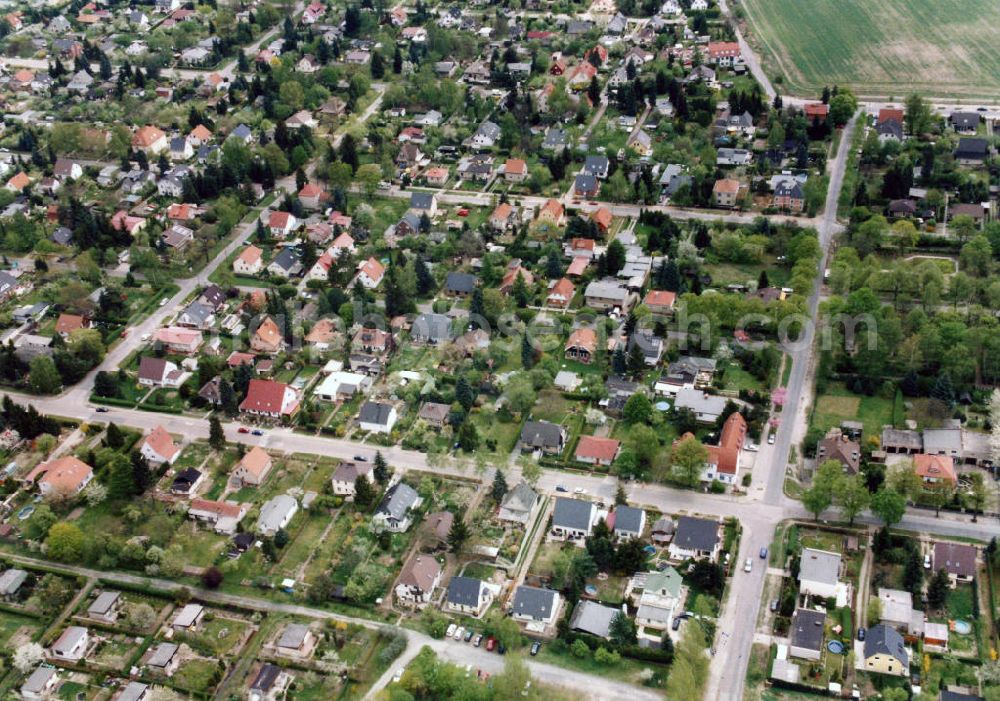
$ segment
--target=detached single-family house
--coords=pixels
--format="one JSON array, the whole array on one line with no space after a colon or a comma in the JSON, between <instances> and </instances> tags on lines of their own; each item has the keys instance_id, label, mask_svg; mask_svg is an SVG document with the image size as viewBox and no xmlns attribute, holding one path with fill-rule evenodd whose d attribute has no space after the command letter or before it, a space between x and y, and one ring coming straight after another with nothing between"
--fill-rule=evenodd
<instances>
[{"instance_id":1,"label":"detached single-family house","mask_svg":"<svg viewBox=\"0 0 1000 701\"><path fill-rule=\"evenodd\" d=\"M102 591L88 608L87 615L90 618L103 621L107 623L116 623L121 607L122 602L120 592L114 591Z\"/></svg>"},{"instance_id":2,"label":"detached single-family house","mask_svg":"<svg viewBox=\"0 0 1000 701\"><path fill-rule=\"evenodd\" d=\"M241 412L272 418L277 418L293 415L299 406L299 400L297 392L290 386L280 382L255 378L250 380L246 398L240 405Z\"/></svg>"},{"instance_id":3,"label":"detached single-family house","mask_svg":"<svg viewBox=\"0 0 1000 701\"><path fill-rule=\"evenodd\" d=\"M5 570L0 577L0 598L6 601L14 599L22 586L27 579L28 573L21 569L13 568Z\"/></svg>"},{"instance_id":4,"label":"detached single-family house","mask_svg":"<svg viewBox=\"0 0 1000 701\"><path fill-rule=\"evenodd\" d=\"M566 497L557 497L555 503L552 519L552 534L569 539L580 539L589 536L598 519L597 507L592 502Z\"/></svg>"},{"instance_id":5,"label":"detached single-family house","mask_svg":"<svg viewBox=\"0 0 1000 701\"><path fill-rule=\"evenodd\" d=\"M905 677L909 675L909 654L906 649L902 635L892 627L881 623L868 629L867 635L864 644L864 667L866 671Z\"/></svg>"},{"instance_id":6,"label":"detached single-family house","mask_svg":"<svg viewBox=\"0 0 1000 701\"><path fill-rule=\"evenodd\" d=\"M404 567L401 572L395 588L396 597L400 602L412 604L425 604L429 602L433 591L440 583L441 569L437 561L428 555L419 554L410 559Z\"/></svg>"},{"instance_id":7,"label":"detached single-family house","mask_svg":"<svg viewBox=\"0 0 1000 701\"><path fill-rule=\"evenodd\" d=\"M564 427L547 421L527 421L522 429L518 444L521 451L534 451L539 450L546 453L555 454L561 453L565 446L567 435Z\"/></svg>"},{"instance_id":8,"label":"detached single-family house","mask_svg":"<svg viewBox=\"0 0 1000 701\"><path fill-rule=\"evenodd\" d=\"M253 276L259 274L263 268L263 250L253 245L250 245L245 247L233 263L233 269L236 275Z\"/></svg>"},{"instance_id":9,"label":"detached single-family house","mask_svg":"<svg viewBox=\"0 0 1000 701\"><path fill-rule=\"evenodd\" d=\"M526 482L521 481L512 490L508 491L502 500L498 513L498 519L503 522L514 522L526 525L539 499L538 495Z\"/></svg>"},{"instance_id":10,"label":"detached single-family house","mask_svg":"<svg viewBox=\"0 0 1000 701\"><path fill-rule=\"evenodd\" d=\"M71 455L44 462L37 466L25 477L25 481L29 484L37 480L38 489L43 497L71 497L80 493L90 482L93 478L93 472L92 467Z\"/></svg>"},{"instance_id":11,"label":"detached single-family house","mask_svg":"<svg viewBox=\"0 0 1000 701\"><path fill-rule=\"evenodd\" d=\"M85 655L90 642L88 629L80 626L68 626L50 648L50 656L54 659L74 663L79 662Z\"/></svg>"},{"instance_id":12,"label":"detached single-family house","mask_svg":"<svg viewBox=\"0 0 1000 701\"><path fill-rule=\"evenodd\" d=\"M206 611L202 605L195 603L189 603L184 606L176 615L170 625L175 630L181 632L195 632L202 621Z\"/></svg>"},{"instance_id":13,"label":"detached single-family house","mask_svg":"<svg viewBox=\"0 0 1000 701\"><path fill-rule=\"evenodd\" d=\"M144 439L140 446L140 453L150 462L156 464L171 464L181 451L165 428L161 425L157 425Z\"/></svg>"},{"instance_id":14,"label":"detached single-family house","mask_svg":"<svg viewBox=\"0 0 1000 701\"><path fill-rule=\"evenodd\" d=\"M803 548L800 559L799 584L799 592L802 596L807 594L823 598L835 598L840 588L839 581L841 554L810 548Z\"/></svg>"},{"instance_id":15,"label":"detached single-family house","mask_svg":"<svg viewBox=\"0 0 1000 701\"><path fill-rule=\"evenodd\" d=\"M22 684L19 690L22 698L31 701L41 701L54 696L54 692L60 681L56 668L48 665L39 665Z\"/></svg>"},{"instance_id":16,"label":"detached single-family house","mask_svg":"<svg viewBox=\"0 0 1000 701\"><path fill-rule=\"evenodd\" d=\"M162 386L175 387L180 385L187 374L180 370L176 364L163 358L145 356L141 358L138 373L138 381L140 385L151 387Z\"/></svg>"},{"instance_id":17,"label":"detached single-family house","mask_svg":"<svg viewBox=\"0 0 1000 701\"><path fill-rule=\"evenodd\" d=\"M230 535L235 533L238 525L249 509L249 505L230 502L215 501L204 499L193 499L188 510L188 517L197 521L211 525L214 531L221 534Z\"/></svg>"},{"instance_id":18,"label":"detached single-family house","mask_svg":"<svg viewBox=\"0 0 1000 701\"><path fill-rule=\"evenodd\" d=\"M824 638L824 627L826 615L824 612L802 608L798 608L792 615L790 630L790 654L795 657L816 661L821 658Z\"/></svg>"},{"instance_id":19,"label":"detached single-family house","mask_svg":"<svg viewBox=\"0 0 1000 701\"><path fill-rule=\"evenodd\" d=\"M512 617L517 621L524 622L529 630L542 630L551 625L557 620L561 604L561 597L557 591L522 585L515 590L511 613Z\"/></svg>"},{"instance_id":20,"label":"detached single-family house","mask_svg":"<svg viewBox=\"0 0 1000 701\"><path fill-rule=\"evenodd\" d=\"M675 612L681 605L683 586L683 580L674 568L668 567L662 571L645 573L638 608L635 619L638 626L656 631L664 631L669 629ZM652 638L659 640L660 635L653 635ZM636 575L637 580L641 575Z\"/></svg>"},{"instance_id":21,"label":"detached single-family house","mask_svg":"<svg viewBox=\"0 0 1000 701\"><path fill-rule=\"evenodd\" d=\"M620 609L603 605L598 602L580 599L577 604L570 618L568 627L572 631L583 633L606 639L610 639L610 630L611 624L615 617L622 614Z\"/></svg>"},{"instance_id":22,"label":"detached single-family house","mask_svg":"<svg viewBox=\"0 0 1000 701\"><path fill-rule=\"evenodd\" d=\"M493 589L485 582L476 578L464 576L454 576L449 583L445 600L446 609L457 613L479 617L483 614L493 601L494 597Z\"/></svg>"},{"instance_id":23,"label":"detached single-family house","mask_svg":"<svg viewBox=\"0 0 1000 701\"><path fill-rule=\"evenodd\" d=\"M592 328L586 327L581 327L574 330L570 335L564 347L564 358L585 364L591 364L598 349L598 344L596 331Z\"/></svg>"},{"instance_id":24,"label":"detached single-family house","mask_svg":"<svg viewBox=\"0 0 1000 701\"><path fill-rule=\"evenodd\" d=\"M355 489L356 481L359 477L367 479L370 483L374 483L373 468L370 463L362 462L340 462L331 479L332 488L335 495L351 498L355 497Z\"/></svg>"},{"instance_id":25,"label":"detached single-family house","mask_svg":"<svg viewBox=\"0 0 1000 701\"><path fill-rule=\"evenodd\" d=\"M264 483L273 466L273 459L267 452L258 446L254 446L237 464L232 473L232 480L241 486L259 486Z\"/></svg>"},{"instance_id":26,"label":"detached single-family house","mask_svg":"<svg viewBox=\"0 0 1000 701\"><path fill-rule=\"evenodd\" d=\"M638 539L643 535L646 524L646 514L643 509L625 505L618 505L609 516L607 524L612 531L615 538L620 541L628 539Z\"/></svg>"},{"instance_id":27,"label":"detached single-family house","mask_svg":"<svg viewBox=\"0 0 1000 701\"><path fill-rule=\"evenodd\" d=\"M574 455L575 460L589 464L608 466L613 463L620 450L620 441L608 438L593 436L581 436Z\"/></svg>"},{"instance_id":28,"label":"detached single-family house","mask_svg":"<svg viewBox=\"0 0 1000 701\"><path fill-rule=\"evenodd\" d=\"M175 673L180 663L180 659L178 654L179 646L176 644L168 642L162 642L153 647L146 660L146 666L149 671L159 674L169 678Z\"/></svg>"},{"instance_id":29,"label":"detached single-family house","mask_svg":"<svg viewBox=\"0 0 1000 701\"><path fill-rule=\"evenodd\" d=\"M264 663L259 670L250 685L248 695L248 701L278 701L284 697L286 691L293 679L292 675L281 667L271 663Z\"/></svg>"},{"instance_id":30,"label":"detached single-family house","mask_svg":"<svg viewBox=\"0 0 1000 701\"><path fill-rule=\"evenodd\" d=\"M411 512L419 506L422 500L414 489L401 481L389 489L384 496L373 517L373 524L377 530L386 530L392 532L405 532L411 526L413 516Z\"/></svg>"},{"instance_id":31,"label":"detached single-family house","mask_svg":"<svg viewBox=\"0 0 1000 701\"><path fill-rule=\"evenodd\" d=\"M719 535L719 523L715 521L688 516L681 516L678 520L674 537L668 548L670 559L677 561L688 559L706 559L714 561L717 557L721 545Z\"/></svg>"},{"instance_id":32,"label":"detached single-family house","mask_svg":"<svg viewBox=\"0 0 1000 701\"><path fill-rule=\"evenodd\" d=\"M290 623L285 626L274 647L276 654L296 659L308 659L312 654L317 642L317 637L308 624Z\"/></svg>"},{"instance_id":33,"label":"detached single-family house","mask_svg":"<svg viewBox=\"0 0 1000 701\"><path fill-rule=\"evenodd\" d=\"M298 502L293 496L282 494L271 498L262 505L255 529L258 534L270 537L288 525L298 510Z\"/></svg>"},{"instance_id":34,"label":"detached single-family house","mask_svg":"<svg viewBox=\"0 0 1000 701\"><path fill-rule=\"evenodd\" d=\"M388 403L368 401L361 406L357 420L359 428L369 432L390 434L398 418L395 406Z\"/></svg>"},{"instance_id":35,"label":"detached single-family house","mask_svg":"<svg viewBox=\"0 0 1000 701\"><path fill-rule=\"evenodd\" d=\"M974 545L949 542L937 542L934 547L933 560L933 568L936 570L945 569L953 585L959 582L971 582L976 575L977 563L977 549Z\"/></svg>"}]
</instances>

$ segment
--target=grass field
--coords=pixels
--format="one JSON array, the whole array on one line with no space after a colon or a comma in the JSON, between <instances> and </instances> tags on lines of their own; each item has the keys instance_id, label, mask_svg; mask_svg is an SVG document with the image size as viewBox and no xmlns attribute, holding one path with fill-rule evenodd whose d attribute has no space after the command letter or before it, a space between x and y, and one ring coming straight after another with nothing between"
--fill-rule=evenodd
<instances>
[{"instance_id":1,"label":"grass field","mask_svg":"<svg viewBox=\"0 0 1000 701\"><path fill-rule=\"evenodd\" d=\"M907 0L891 3L862 0L742 0L751 41L760 51L765 68L772 77L783 77L776 90L797 95L819 94L824 85L848 85L860 96L901 98L913 90L932 97L981 98L1000 96L1000 54L994 49L1000 39L1000 4L993 0Z\"/></svg>"}]
</instances>

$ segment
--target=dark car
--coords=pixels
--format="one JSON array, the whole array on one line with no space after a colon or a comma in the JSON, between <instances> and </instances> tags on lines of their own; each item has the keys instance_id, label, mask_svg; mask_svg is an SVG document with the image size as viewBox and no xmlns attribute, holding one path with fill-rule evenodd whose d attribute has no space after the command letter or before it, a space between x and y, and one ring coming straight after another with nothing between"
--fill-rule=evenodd
<instances>
[{"instance_id":1,"label":"dark car","mask_svg":"<svg viewBox=\"0 0 1000 701\"><path fill-rule=\"evenodd\" d=\"M761 559L766 559L768 554L768 550L767 547L761 547L759 555Z\"/></svg>"},{"instance_id":2,"label":"dark car","mask_svg":"<svg viewBox=\"0 0 1000 701\"><path fill-rule=\"evenodd\" d=\"M857 640L860 641L864 641L866 632L865 628L861 627L857 629Z\"/></svg>"},{"instance_id":3,"label":"dark car","mask_svg":"<svg viewBox=\"0 0 1000 701\"><path fill-rule=\"evenodd\" d=\"M673 619L672 626L672 630L677 631L679 628L682 622L683 618L681 617L676 617Z\"/></svg>"},{"instance_id":4,"label":"dark car","mask_svg":"<svg viewBox=\"0 0 1000 701\"><path fill-rule=\"evenodd\" d=\"M497 650L500 655L505 655L507 650L506 646L502 643L499 643Z\"/></svg>"},{"instance_id":5,"label":"dark car","mask_svg":"<svg viewBox=\"0 0 1000 701\"><path fill-rule=\"evenodd\" d=\"M354 455L354 460L361 462L367 462L367 457L360 455Z\"/></svg>"},{"instance_id":6,"label":"dark car","mask_svg":"<svg viewBox=\"0 0 1000 701\"><path fill-rule=\"evenodd\" d=\"M556 485L555 489L557 493L558 492L564 492L562 493L568 492L568 491L566 487L562 485Z\"/></svg>"},{"instance_id":7,"label":"dark car","mask_svg":"<svg viewBox=\"0 0 1000 701\"><path fill-rule=\"evenodd\" d=\"M263 436L264 434L263 430L258 429L254 429L251 433L252 435L257 436Z\"/></svg>"},{"instance_id":8,"label":"dark car","mask_svg":"<svg viewBox=\"0 0 1000 701\"><path fill-rule=\"evenodd\" d=\"M110 409L103 407L99 407L95 409L97 413L108 413Z\"/></svg>"},{"instance_id":9,"label":"dark car","mask_svg":"<svg viewBox=\"0 0 1000 701\"><path fill-rule=\"evenodd\" d=\"M531 646L530 651L530 656L536 656L540 650L541 644L539 641L534 641Z\"/></svg>"},{"instance_id":10,"label":"dark car","mask_svg":"<svg viewBox=\"0 0 1000 701\"><path fill-rule=\"evenodd\" d=\"M473 637L475 634L473 630L469 629L466 633L464 637L464 641L467 642L471 641Z\"/></svg>"}]
</instances>

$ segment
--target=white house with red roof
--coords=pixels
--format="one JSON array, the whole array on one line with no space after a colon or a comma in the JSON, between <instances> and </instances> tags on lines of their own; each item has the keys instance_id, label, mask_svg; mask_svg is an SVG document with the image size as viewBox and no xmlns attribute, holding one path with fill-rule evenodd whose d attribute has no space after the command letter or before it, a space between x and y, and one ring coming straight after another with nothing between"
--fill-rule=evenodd
<instances>
[{"instance_id":1,"label":"white house with red roof","mask_svg":"<svg viewBox=\"0 0 1000 701\"><path fill-rule=\"evenodd\" d=\"M284 383L265 379L251 379L249 385L246 397L240 405L240 411L250 414L275 418L293 415L299 406L299 398L297 392L290 386Z\"/></svg>"},{"instance_id":2,"label":"white house with red roof","mask_svg":"<svg viewBox=\"0 0 1000 701\"><path fill-rule=\"evenodd\" d=\"M676 293L670 291L658 290L650 290L642 302L652 313L669 314L673 312L676 299Z\"/></svg>"},{"instance_id":3,"label":"white house with red roof","mask_svg":"<svg viewBox=\"0 0 1000 701\"><path fill-rule=\"evenodd\" d=\"M377 288L385 274L385 268L379 261L370 256L366 261L361 262L358 266L358 272L352 285L356 282L360 282L367 289L373 289Z\"/></svg>"},{"instance_id":4,"label":"white house with red roof","mask_svg":"<svg viewBox=\"0 0 1000 701\"><path fill-rule=\"evenodd\" d=\"M295 216L289 212L279 211L272 211L269 216L268 221L268 227L271 234L278 238L284 238L291 234L298 226L298 222Z\"/></svg>"},{"instance_id":5,"label":"white house with red roof","mask_svg":"<svg viewBox=\"0 0 1000 701\"><path fill-rule=\"evenodd\" d=\"M156 464L171 463L179 456L181 449L162 425L158 425L144 439L140 447L140 452L148 461Z\"/></svg>"},{"instance_id":6,"label":"white house with red roof","mask_svg":"<svg viewBox=\"0 0 1000 701\"><path fill-rule=\"evenodd\" d=\"M250 245L245 247L233 262L233 269L236 274L241 275L250 276L259 274L263 267L263 250L253 245Z\"/></svg>"},{"instance_id":7,"label":"white house with red roof","mask_svg":"<svg viewBox=\"0 0 1000 701\"><path fill-rule=\"evenodd\" d=\"M576 461L603 466L608 466L612 464L619 452L620 444L619 440L594 436L581 436L574 455Z\"/></svg>"},{"instance_id":8,"label":"white house with red roof","mask_svg":"<svg viewBox=\"0 0 1000 701\"><path fill-rule=\"evenodd\" d=\"M28 483L37 483L40 492L43 496L64 497L77 495L89 484L93 477L93 471L91 467L74 456L65 456L60 458L39 464L26 476L24 481Z\"/></svg>"},{"instance_id":9,"label":"white house with red roof","mask_svg":"<svg viewBox=\"0 0 1000 701\"><path fill-rule=\"evenodd\" d=\"M135 132L132 138L132 145L134 149L143 151L148 155L157 155L167 149L168 143L166 135L162 130L155 126L148 125L140 128Z\"/></svg>"},{"instance_id":10,"label":"white house with red roof","mask_svg":"<svg viewBox=\"0 0 1000 701\"><path fill-rule=\"evenodd\" d=\"M154 336L154 342L160 344L171 352L187 354L195 354L203 343L203 337L200 330L183 327L171 326L158 329Z\"/></svg>"}]
</instances>

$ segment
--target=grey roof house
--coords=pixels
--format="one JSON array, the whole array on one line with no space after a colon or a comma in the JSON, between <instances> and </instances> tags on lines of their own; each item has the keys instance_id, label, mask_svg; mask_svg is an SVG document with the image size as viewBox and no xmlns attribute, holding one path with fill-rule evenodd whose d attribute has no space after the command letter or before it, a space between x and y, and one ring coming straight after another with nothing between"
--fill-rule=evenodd
<instances>
[{"instance_id":1,"label":"grey roof house","mask_svg":"<svg viewBox=\"0 0 1000 701\"><path fill-rule=\"evenodd\" d=\"M424 313L415 318L410 331L411 339L416 342L437 345L448 341L452 338L450 318L442 314Z\"/></svg>"},{"instance_id":2,"label":"grey roof house","mask_svg":"<svg viewBox=\"0 0 1000 701\"><path fill-rule=\"evenodd\" d=\"M547 453L558 453L563 450L567 438L566 431L562 426L545 421L527 421L521 431L518 446L523 451L529 451L540 450Z\"/></svg>"},{"instance_id":3,"label":"grey roof house","mask_svg":"<svg viewBox=\"0 0 1000 701\"><path fill-rule=\"evenodd\" d=\"M531 513L538 500L538 495L526 482L522 481L504 496L498 514L499 520L527 524Z\"/></svg>"},{"instance_id":4,"label":"grey roof house","mask_svg":"<svg viewBox=\"0 0 1000 701\"><path fill-rule=\"evenodd\" d=\"M522 585L520 585L515 592L511 613L514 619L529 623L529 629L533 628L532 624L536 624L536 627L542 628L555 622L559 611L561 598L557 591Z\"/></svg>"},{"instance_id":5,"label":"grey roof house","mask_svg":"<svg viewBox=\"0 0 1000 701\"><path fill-rule=\"evenodd\" d=\"M646 515L644 509L623 505L615 506L612 516L613 520L613 532L615 537L619 539L634 538L640 538L644 532L646 521Z\"/></svg>"},{"instance_id":6,"label":"grey roof house","mask_svg":"<svg viewBox=\"0 0 1000 701\"><path fill-rule=\"evenodd\" d=\"M714 560L720 546L719 531L719 525L717 521L687 516L681 516L678 520L673 540L669 547L670 559L680 560L688 558L708 558Z\"/></svg>"},{"instance_id":7,"label":"grey roof house","mask_svg":"<svg viewBox=\"0 0 1000 701\"><path fill-rule=\"evenodd\" d=\"M607 639L610 637L610 628L612 620L622 612L618 609L609 607L593 601L580 600L575 607L569 622L569 629L574 631L581 632Z\"/></svg>"},{"instance_id":8,"label":"grey roof house","mask_svg":"<svg viewBox=\"0 0 1000 701\"><path fill-rule=\"evenodd\" d=\"M790 631L790 652L792 656L815 661L820 659L823 645L825 613L809 609L800 608L795 611L792 617Z\"/></svg>"},{"instance_id":9,"label":"grey roof house","mask_svg":"<svg viewBox=\"0 0 1000 701\"><path fill-rule=\"evenodd\" d=\"M557 497L552 518L552 532L557 535L572 539L585 537L589 535L597 521L597 508L592 502L565 497Z\"/></svg>"},{"instance_id":10,"label":"grey roof house","mask_svg":"<svg viewBox=\"0 0 1000 701\"><path fill-rule=\"evenodd\" d=\"M393 532L405 532L412 523L412 510L418 507L422 500L414 489L403 482L396 484L387 491L373 517L373 525L378 529Z\"/></svg>"},{"instance_id":11,"label":"grey roof house","mask_svg":"<svg viewBox=\"0 0 1000 701\"><path fill-rule=\"evenodd\" d=\"M493 600L493 592L486 583L477 578L462 576L455 576L450 581L447 589L446 600L447 607L452 610L477 616L481 615Z\"/></svg>"}]
</instances>

